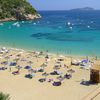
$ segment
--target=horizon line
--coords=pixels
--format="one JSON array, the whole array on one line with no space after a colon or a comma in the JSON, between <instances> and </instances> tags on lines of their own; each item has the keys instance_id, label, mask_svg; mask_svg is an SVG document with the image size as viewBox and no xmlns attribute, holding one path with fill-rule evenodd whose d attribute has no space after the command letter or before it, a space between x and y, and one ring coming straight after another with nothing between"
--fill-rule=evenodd
<instances>
[{"instance_id":1,"label":"horizon line","mask_svg":"<svg viewBox=\"0 0 100 100\"><path fill-rule=\"evenodd\" d=\"M47 10L36 10L39 11L70 11L75 9L70 9L68 10L64 9L66 10L62 9L59 10L58 8L57 10L53 9L52 10L51 9ZM100 9L93 9L95 10L90 10L91 11L100 11ZM89 11L89 10L85 10L85 11ZM77 8L76 7L76 9L77 9ZM82 11L82 10L81 9L81 11Z\"/></svg>"}]
</instances>

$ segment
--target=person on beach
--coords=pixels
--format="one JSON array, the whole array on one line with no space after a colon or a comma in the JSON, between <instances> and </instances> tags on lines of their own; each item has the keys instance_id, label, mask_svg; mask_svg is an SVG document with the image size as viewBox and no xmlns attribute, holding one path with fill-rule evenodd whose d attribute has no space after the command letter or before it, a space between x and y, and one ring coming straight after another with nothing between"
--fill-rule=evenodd
<instances>
[{"instance_id":1,"label":"person on beach","mask_svg":"<svg viewBox=\"0 0 100 100\"><path fill-rule=\"evenodd\" d=\"M9 72L11 72L12 68L11 70L11 66L9 66Z\"/></svg>"}]
</instances>

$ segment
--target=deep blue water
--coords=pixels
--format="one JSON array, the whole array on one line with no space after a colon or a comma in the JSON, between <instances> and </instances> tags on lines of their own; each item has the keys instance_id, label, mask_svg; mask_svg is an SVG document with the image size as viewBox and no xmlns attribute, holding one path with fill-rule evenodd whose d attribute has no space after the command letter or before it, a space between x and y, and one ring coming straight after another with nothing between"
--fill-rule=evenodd
<instances>
[{"instance_id":1,"label":"deep blue water","mask_svg":"<svg viewBox=\"0 0 100 100\"><path fill-rule=\"evenodd\" d=\"M32 50L40 50L44 51L48 50L50 52L57 53L61 53L71 55L96 55L100 56L100 11L40 11L39 13L41 14L42 18L37 20L31 21L27 21L21 22L23 21L18 22L18 25L12 25L16 22L4 22L3 25L0 25L0 45L4 46L8 46L25 49Z\"/></svg>"}]
</instances>

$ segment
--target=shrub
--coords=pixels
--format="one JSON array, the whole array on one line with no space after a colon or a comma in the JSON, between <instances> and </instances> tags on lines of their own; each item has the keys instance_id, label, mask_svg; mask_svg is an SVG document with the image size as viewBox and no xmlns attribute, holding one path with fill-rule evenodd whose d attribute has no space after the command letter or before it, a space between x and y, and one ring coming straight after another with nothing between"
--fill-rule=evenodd
<instances>
[{"instance_id":1,"label":"shrub","mask_svg":"<svg viewBox=\"0 0 100 100\"><path fill-rule=\"evenodd\" d=\"M1 92L0 93L0 100L10 100L9 94L5 94Z\"/></svg>"}]
</instances>

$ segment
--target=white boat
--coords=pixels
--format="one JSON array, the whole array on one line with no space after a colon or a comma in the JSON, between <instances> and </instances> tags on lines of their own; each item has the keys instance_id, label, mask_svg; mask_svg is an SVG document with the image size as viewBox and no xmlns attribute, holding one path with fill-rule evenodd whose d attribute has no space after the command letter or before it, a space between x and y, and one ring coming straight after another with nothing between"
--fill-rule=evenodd
<instances>
[{"instance_id":1,"label":"white boat","mask_svg":"<svg viewBox=\"0 0 100 100\"><path fill-rule=\"evenodd\" d=\"M23 20L22 23L25 23Z\"/></svg>"},{"instance_id":2,"label":"white boat","mask_svg":"<svg viewBox=\"0 0 100 100\"><path fill-rule=\"evenodd\" d=\"M71 31L73 28L73 27L69 27Z\"/></svg>"},{"instance_id":3,"label":"white boat","mask_svg":"<svg viewBox=\"0 0 100 100\"><path fill-rule=\"evenodd\" d=\"M87 26L87 28L90 28L90 26Z\"/></svg>"},{"instance_id":4,"label":"white boat","mask_svg":"<svg viewBox=\"0 0 100 100\"><path fill-rule=\"evenodd\" d=\"M3 23L0 23L0 26L3 26Z\"/></svg>"},{"instance_id":5,"label":"white boat","mask_svg":"<svg viewBox=\"0 0 100 100\"><path fill-rule=\"evenodd\" d=\"M35 25L36 25L36 23L32 23Z\"/></svg>"},{"instance_id":6,"label":"white boat","mask_svg":"<svg viewBox=\"0 0 100 100\"><path fill-rule=\"evenodd\" d=\"M66 24L69 26L72 24L69 22Z\"/></svg>"},{"instance_id":7,"label":"white boat","mask_svg":"<svg viewBox=\"0 0 100 100\"><path fill-rule=\"evenodd\" d=\"M16 22L11 25L15 26L20 22Z\"/></svg>"},{"instance_id":8,"label":"white boat","mask_svg":"<svg viewBox=\"0 0 100 100\"><path fill-rule=\"evenodd\" d=\"M19 23L15 26L20 27L20 24Z\"/></svg>"},{"instance_id":9,"label":"white boat","mask_svg":"<svg viewBox=\"0 0 100 100\"><path fill-rule=\"evenodd\" d=\"M13 26L20 27L20 26L19 22L14 22L16 23L12 24Z\"/></svg>"}]
</instances>

